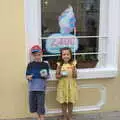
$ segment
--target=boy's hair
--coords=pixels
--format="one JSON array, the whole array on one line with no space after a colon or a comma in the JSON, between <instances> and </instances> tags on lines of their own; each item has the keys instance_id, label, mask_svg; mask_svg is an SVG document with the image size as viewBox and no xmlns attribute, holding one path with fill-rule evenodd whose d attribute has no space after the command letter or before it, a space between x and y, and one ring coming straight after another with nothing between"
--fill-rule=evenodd
<instances>
[{"instance_id":1,"label":"boy's hair","mask_svg":"<svg viewBox=\"0 0 120 120\"><path fill-rule=\"evenodd\" d=\"M60 65L61 67L64 63L64 60L62 58L62 51L64 50L68 50L70 52L71 58L68 62L68 63L72 64L73 60L72 51L69 47L63 47L65 48L61 48L60 51L60 55L59 59Z\"/></svg>"}]
</instances>

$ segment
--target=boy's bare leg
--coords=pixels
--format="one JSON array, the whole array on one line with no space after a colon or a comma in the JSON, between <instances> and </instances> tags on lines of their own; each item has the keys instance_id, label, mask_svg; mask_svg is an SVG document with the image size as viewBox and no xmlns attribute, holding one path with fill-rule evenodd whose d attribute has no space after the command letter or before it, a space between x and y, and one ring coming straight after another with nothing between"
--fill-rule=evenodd
<instances>
[{"instance_id":1,"label":"boy's bare leg","mask_svg":"<svg viewBox=\"0 0 120 120\"><path fill-rule=\"evenodd\" d=\"M73 107L73 103L68 103L68 120L72 120L72 115Z\"/></svg>"},{"instance_id":2,"label":"boy's bare leg","mask_svg":"<svg viewBox=\"0 0 120 120\"><path fill-rule=\"evenodd\" d=\"M41 120L40 117L39 113L38 115L37 113L37 120Z\"/></svg>"},{"instance_id":3,"label":"boy's bare leg","mask_svg":"<svg viewBox=\"0 0 120 120\"><path fill-rule=\"evenodd\" d=\"M63 103L62 106L62 111L64 119L62 120L67 120L67 103Z\"/></svg>"},{"instance_id":4,"label":"boy's bare leg","mask_svg":"<svg viewBox=\"0 0 120 120\"><path fill-rule=\"evenodd\" d=\"M44 115L41 115L37 114L37 118L36 116L37 120L44 120Z\"/></svg>"},{"instance_id":5,"label":"boy's bare leg","mask_svg":"<svg viewBox=\"0 0 120 120\"><path fill-rule=\"evenodd\" d=\"M40 120L44 120L44 115L40 115Z\"/></svg>"},{"instance_id":6,"label":"boy's bare leg","mask_svg":"<svg viewBox=\"0 0 120 120\"><path fill-rule=\"evenodd\" d=\"M40 120L39 116L36 112L31 115L31 116L33 120Z\"/></svg>"},{"instance_id":7,"label":"boy's bare leg","mask_svg":"<svg viewBox=\"0 0 120 120\"><path fill-rule=\"evenodd\" d=\"M37 120L42 120L39 118L37 118Z\"/></svg>"}]
</instances>

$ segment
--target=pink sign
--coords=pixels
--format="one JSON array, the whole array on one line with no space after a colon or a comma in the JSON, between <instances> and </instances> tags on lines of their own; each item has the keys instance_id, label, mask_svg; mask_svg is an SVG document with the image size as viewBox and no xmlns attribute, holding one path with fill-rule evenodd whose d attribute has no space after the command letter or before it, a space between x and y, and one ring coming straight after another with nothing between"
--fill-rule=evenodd
<instances>
[{"instance_id":1,"label":"pink sign","mask_svg":"<svg viewBox=\"0 0 120 120\"><path fill-rule=\"evenodd\" d=\"M59 34L52 34L51 37L50 35L46 41L46 50L51 53L59 53L60 51L59 52L60 48L66 47L70 47L73 53L74 52L78 49L78 38L77 40L76 36L69 34L63 34L57 33Z\"/></svg>"}]
</instances>

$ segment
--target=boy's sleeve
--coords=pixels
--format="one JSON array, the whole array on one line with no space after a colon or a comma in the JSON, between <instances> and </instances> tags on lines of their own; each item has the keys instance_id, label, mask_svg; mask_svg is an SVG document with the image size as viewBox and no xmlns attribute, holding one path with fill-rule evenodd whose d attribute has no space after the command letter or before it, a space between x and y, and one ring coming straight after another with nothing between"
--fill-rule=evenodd
<instances>
[{"instance_id":1,"label":"boy's sleeve","mask_svg":"<svg viewBox=\"0 0 120 120\"><path fill-rule=\"evenodd\" d=\"M31 75L31 66L30 62L27 66L26 73L26 75Z\"/></svg>"},{"instance_id":2,"label":"boy's sleeve","mask_svg":"<svg viewBox=\"0 0 120 120\"><path fill-rule=\"evenodd\" d=\"M50 67L49 63L47 63L47 67L48 77L50 74Z\"/></svg>"}]
</instances>

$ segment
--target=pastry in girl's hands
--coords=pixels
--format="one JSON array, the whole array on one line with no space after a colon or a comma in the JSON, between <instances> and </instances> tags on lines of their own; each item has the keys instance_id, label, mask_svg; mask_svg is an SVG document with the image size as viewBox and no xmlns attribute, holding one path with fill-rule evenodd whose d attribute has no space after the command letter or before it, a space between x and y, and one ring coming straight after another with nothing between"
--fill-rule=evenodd
<instances>
[{"instance_id":1,"label":"pastry in girl's hands","mask_svg":"<svg viewBox=\"0 0 120 120\"><path fill-rule=\"evenodd\" d=\"M68 76L68 72L66 71L61 71L61 75L65 77Z\"/></svg>"}]
</instances>

